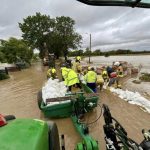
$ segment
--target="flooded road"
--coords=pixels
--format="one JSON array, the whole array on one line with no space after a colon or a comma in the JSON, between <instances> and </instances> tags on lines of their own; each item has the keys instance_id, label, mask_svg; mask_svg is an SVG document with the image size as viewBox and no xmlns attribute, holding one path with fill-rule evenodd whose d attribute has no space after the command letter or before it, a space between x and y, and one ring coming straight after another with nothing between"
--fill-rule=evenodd
<instances>
[{"instance_id":1,"label":"flooded road","mask_svg":"<svg viewBox=\"0 0 150 150\"><path fill-rule=\"evenodd\" d=\"M40 114L37 107L36 96L37 98L37 91L41 88L43 83L46 78L45 74L46 68L41 67L41 63L40 62L37 64L33 64L33 66L31 68L16 72L14 72L10 73L10 79L4 80L0 82L0 112L3 114L13 114L17 117L22 118L22 117L33 118L39 118L40 116Z\"/></svg>"},{"instance_id":2,"label":"flooded road","mask_svg":"<svg viewBox=\"0 0 150 150\"><path fill-rule=\"evenodd\" d=\"M16 72L10 74L11 78L7 80L0 81L0 113L5 115L9 114L13 114L18 118L37 118L45 120L50 120L45 118L39 109L37 105L37 93L41 88L46 80L46 74L47 68L42 66L40 62L36 63L38 64L33 64L31 68ZM100 104L105 103L109 106L113 116L125 127L130 137L139 143L143 138L141 133L141 129L145 128L146 129L150 129L150 114L142 111L138 106L129 104L127 102L123 101L119 98L108 91L103 90L100 94ZM76 143L80 141L80 137L75 130L71 121L69 117L65 119L52 119L57 123L60 134L65 134L65 142L67 150L73 150ZM91 125L90 129L90 133L95 139L99 141L101 150L105 150L105 143L103 139L104 138L103 131L103 116L95 124ZM88 117L89 122L93 121L98 117L100 112L100 108L98 106L93 112L87 115L86 121Z\"/></svg>"}]
</instances>

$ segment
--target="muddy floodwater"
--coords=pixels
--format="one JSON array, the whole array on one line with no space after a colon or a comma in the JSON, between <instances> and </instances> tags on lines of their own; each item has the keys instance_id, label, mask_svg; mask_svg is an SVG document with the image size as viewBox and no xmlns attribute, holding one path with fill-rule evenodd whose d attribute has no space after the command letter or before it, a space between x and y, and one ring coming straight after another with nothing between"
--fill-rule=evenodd
<instances>
[{"instance_id":1,"label":"muddy floodwater","mask_svg":"<svg viewBox=\"0 0 150 150\"><path fill-rule=\"evenodd\" d=\"M46 80L46 75L47 67L43 67L40 62L33 64L31 68L16 72L11 73L11 78L0 82L0 113L5 115L9 114L13 114L18 118L36 118L46 120L51 120L46 118L45 118L39 109L37 105L37 93L41 88ZM139 143L143 138L141 131L143 128L150 129L150 114L147 113L141 110L138 106L129 104L119 98L108 91L104 90L104 91L100 92L100 104L104 103L109 106L113 116L125 127L127 131L129 136ZM65 134L65 144L67 150L73 150L76 143L81 140L78 134L74 128L70 118L63 119L52 119L57 123L60 134ZM105 150L105 146L103 130L103 125L104 123L102 115L101 118L94 124L90 125L90 133L95 139L99 141L100 147L101 150ZM98 107L91 113L87 114L85 120L89 122L93 121L99 116L100 112L100 108Z\"/></svg>"}]
</instances>

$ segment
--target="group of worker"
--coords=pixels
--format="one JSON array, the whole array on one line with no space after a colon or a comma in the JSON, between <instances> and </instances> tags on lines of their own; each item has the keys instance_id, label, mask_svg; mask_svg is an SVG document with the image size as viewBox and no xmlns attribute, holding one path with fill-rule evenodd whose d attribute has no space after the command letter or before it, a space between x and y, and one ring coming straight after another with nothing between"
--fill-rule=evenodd
<instances>
[{"instance_id":1,"label":"group of worker","mask_svg":"<svg viewBox=\"0 0 150 150\"><path fill-rule=\"evenodd\" d=\"M68 91L72 91L72 87L79 88L81 89L81 82L83 82L92 90L96 93L98 88L100 88L101 91L102 89L104 84L106 83L108 88L109 87L112 86L114 83L118 89L119 88L121 87L119 83L119 78L123 76L123 70L121 64L118 62L113 63L112 67L108 66L106 67L102 67L102 68L101 72L96 72L94 68L89 66L87 69L83 69L80 62L81 61L81 57L79 56L77 56L75 60L72 64L72 66L68 65L67 63L63 63L61 66L61 69L62 77L66 86L68 87ZM57 77L56 69L54 68L50 68L47 73L48 78L51 77L52 79L56 79Z\"/></svg>"},{"instance_id":2,"label":"group of worker","mask_svg":"<svg viewBox=\"0 0 150 150\"><path fill-rule=\"evenodd\" d=\"M121 86L119 80L120 78L124 76L123 68L120 62L115 62L111 65L113 66L110 66L104 67L104 69L107 73L108 82L107 80L108 85L107 83L108 87L109 87L113 85L116 87L114 88L121 88Z\"/></svg>"}]
</instances>

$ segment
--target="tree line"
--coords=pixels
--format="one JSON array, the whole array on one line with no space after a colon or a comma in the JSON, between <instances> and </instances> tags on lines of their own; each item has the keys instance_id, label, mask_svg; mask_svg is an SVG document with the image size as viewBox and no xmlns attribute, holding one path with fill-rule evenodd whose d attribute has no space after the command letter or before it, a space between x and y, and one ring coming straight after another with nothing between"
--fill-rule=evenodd
<instances>
[{"instance_id":1,"label":"tree line","mask_svg":"<svg viewBox=\"0 0 150 150\"><path fill-rule=\"evenodd\" d=\"M77 55L82 56L90 56L88 55L93 56L107 56L105 57L116 55L123 55L138 54L150 54L150 51L144 51L146 50L141 51L125 50L121 49L108 51L102 51L99 49L95 49L97 50L90 51L89 48L87 48L84 50L80 49L80 50L69 51L69 56L79 56Z\"/></svg>"}]
</instances>

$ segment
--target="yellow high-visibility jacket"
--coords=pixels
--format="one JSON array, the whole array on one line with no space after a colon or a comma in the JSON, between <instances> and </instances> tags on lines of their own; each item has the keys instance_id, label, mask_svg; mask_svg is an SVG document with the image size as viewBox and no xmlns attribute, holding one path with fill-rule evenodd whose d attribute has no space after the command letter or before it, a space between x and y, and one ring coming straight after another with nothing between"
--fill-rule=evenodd
<instances>
[{"instance_id":1,"label":"yellow high-visibility jacket","mask_svg":"<svg viewBox=\"0 0 150 150\"><path fill-rule=\"evenodd\" d=\"M88 71L88 72L85 76L85 81L88 83L95 83L97 79L97 74L93 71Z\"/></svg>"},{"instance_id":2,"label":"yellow high-visibility jacket","mask_svg":"<svg viewBox=\"0 0 150 150\"><path fill-rule=\"evenodd\" d=\"M78 75L77 74L74 70L70 69L67 77L67 86L69 86L73 85L77 83L79 83Z\"/></svg>"},{"instance_id":3,"label":"yellow high-visibility jacket","mask_svg":"<svg viewBox=\"0 0 150 150\"><path fill-rule=\"evenodd\" d=\"M65 81L65 83L64 81L65 85L69 86L73 85L77 83L79 83L78 75L77 74L74 70L66 68L65 66L63 69L62 67L62 75Z\"/></svg>"},{"instance_id":4,"label":"yellow high-visibility jacket","mask_svg":"<svg viewBox=\"0 0 150 150\"><path fill-rule=\"evenodd\" d=\"M96 83L101 84L99 83L104 83L104 79L103 79L102 75L97 75L97 79Z\"/></svg>"},{"instance_id":5,"label":"yellow high-visibility jacket","mask_svg":"<svg viewBox=\"0 0 150 150\"><path fill-rule=\"evenodd\" d=\"M67 78L67 75L69 71L66 67L62 67L61 69L62 71L62 75L64 79Z\"/></svg>"},{"instance_id":6,"label":"yellow high-visibility jacket","mask_svg":"<svg viewBox=\"0 0 150 150\"><path fill-rule=\"evenodd\" d=\"M77 71L76 64L78 63L74 62L72 64L72 68L76 73Z\"/></svg>"},{"instance_id":7,"label":"yellow high-visibility jacket","mask_svg":"<svg viewBox=\"0 0 150 150\"><path fill-rule=\"evenodd\" d=\"M107 79L108 78L108 74L106 70L104 70L103 72L102 70L102 75L103 79Z\"/></svg>"},{"instance_id":8,"label":"yellow high-visibility jacket","mask_svg":"<svg viewBox=\"0 0 150 150\"><path fill-rule=\"evenodd\" d=\"M81 72L82 71L82 67L80 63L78 62L74 62L72 66L72 69L76 72L78 73L80 71Z\"/></svg>"},{"instance_id":9,"label":"yellow high-visibility jacket","mask_svg":"<svg viewBox=\"0 0 150 150\"><path fill-rule=\"evenodd\" d=\"M64 84L67 85L67 78L69 71L66 67L63 67L61 68L62 72L62 76L64 79Z\"/></svg>"}]
</instances>

